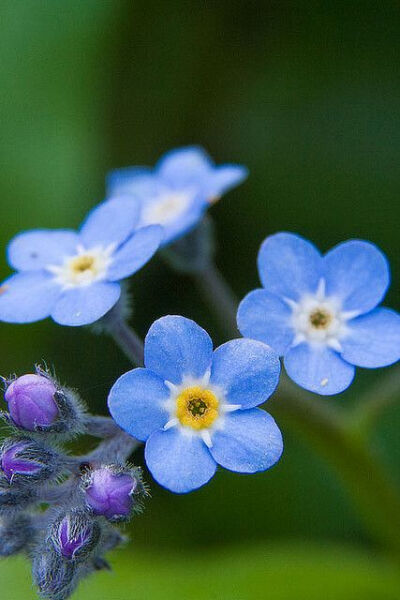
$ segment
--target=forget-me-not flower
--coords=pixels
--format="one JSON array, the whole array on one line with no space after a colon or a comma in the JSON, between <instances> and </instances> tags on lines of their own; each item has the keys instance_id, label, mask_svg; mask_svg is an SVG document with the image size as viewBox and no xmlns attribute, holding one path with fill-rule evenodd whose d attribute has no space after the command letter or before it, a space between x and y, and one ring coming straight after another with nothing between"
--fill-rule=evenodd
<instances>
[{"instance_id":1,"label":"forget-me-not flower","mask_svg":"<svg viewBox=\"0 0 400 600\"><path fill-rule=\"evenodd\" d=\"M111 389L108 401L111 414L120 427L139 440L146 442L145 457L148 468L158 483L175 493L187 493L207 483L215 473L217 464L230 470L243 473L252 473L268 469L279 460L283 447L281 434L272 416L256 407L267 400L278 384L280 369L279 359L276 353L266 345L254 340L236 339L223 344L214 351L210 335L193 321L180 316L166 316L153 323L145 339L145 368L137 368L121 376Z\"/></svg>"},{"instance_id":2,"label":"forget-me-not flower","mask_svg":"<svg viewBox=\"0 0 400 600\"><path fill-rule=\"evenodd\" d=\"M200 221L210 205L226 192L243 181L247 176L247 169L243 166L231 164L216 166L204 150L198 147L185 147L170 151L161 158L154 169L143 167L133 167L116 170L110 173L107 180L109 194L114 196L119 194L130 195L139 199L142 205L140 225L161 224L164 229L163 245L167 244L186 234Z\"/></svg>"},{"instance_id":3,"label":"forget-me-not flower","mask_svg":"<svg viewBox=\"0 0 400 600\"><path fill-rule=\"evenodd\" d=\"M337 245L324 256L309 242L299 236L289 233L278 233L267 238L262 244L258 258L259 275L264 288L252 291L241 302L238 312L238 327L243 335L267 343L283 357L287 373L297 384L311 391L324 395L336 394L347 388L352 382L356 366L371 368L387 366L400 359L400 315L394 311L383 307L376 308L385 295L390 279L388 263L382 252L374 245L366 241L352 240Z\"/></svg>"},{"instance_id":4,"label":"forget-me-not flower","mask_svg":"<svg viewBox=\"0 0 400 600\"><path fill-rule=\"evenodd\" d=\"M100 204L90 213L78 232L70 230L34 230L21 233L11 240L8 249L8 263L17 271L0 286L0 320L16 323L34 322L50 316L59 324L73 326L85 325L95 322L111 309L118 301L121 291L119 281L135 273L151 258L158 248L162 237L162 227L152 226L136 229L140 213L139 203L120 196Z\"/></svg>"}]
</instances>

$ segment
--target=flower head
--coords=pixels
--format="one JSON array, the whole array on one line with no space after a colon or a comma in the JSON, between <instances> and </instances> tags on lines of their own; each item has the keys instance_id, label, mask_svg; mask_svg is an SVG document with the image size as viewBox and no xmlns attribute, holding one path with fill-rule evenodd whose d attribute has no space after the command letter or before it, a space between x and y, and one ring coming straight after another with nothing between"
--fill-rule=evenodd
<instances>
[{"instance_id":1,"label":"flower head","mask_svg":"<svg viewBox=\"0 0 400 600\"><path fill-rule=\"evenodd\" d=\"M127 469L123 469L112 466L103 466L88 472L84 482L85 495L87 504L92 510L94 514L104 516L108 519L113 521L123 519L129 516L133 508L134 502L133 495L141 491L142 487L141 481Z\"/></svg>"},{"instance_id":2,"label":"flower head","mask_svg":"<svg viewBox=\"0 0 400 600\"><path fill-rule=\"evenodd\" d=\"M162 227L154 225L137 229L140 209L139 204L130 198L119 197L102 203L91 212L78 232L67 230L35 230L18 234L10 243L8 249L9 265L18 271L0 286L0 320L16 323L33 322L51 316L58 324L76 326L93 323L109 311L118 300L121 292L119 281L135 273L151 258L158 248L162 235Z\"/></svg>"},{"instance_id":3,"label":"flower head","mask_svg":"<svg viewBox=\"0 0 400 600\"><path fill-rule=\"evenodd\" d=\"M12 381L5 391L5 399L8 404L10 415L13 421L17 426L30 431L34 431L38 426L45 427L52 425L59 415L59 410L54 398L56 392L56 388L53 382L47 377L37 374L26 374Z\"/></svg>"},{"instance_id":4,"label":"flower head","mask_svg":"<svg viewBox=\"0 0 400 600\"><path fill-rule=\"evenodd\" d=\"M264 288L252 291L241 302L238 312L238 327L243 335L267 343L283 357L287 373L297 384L311 391L324 395L336 394L347 388L352 382L356 366L371 368L382 367L396 362L400 357L400 317L396 312L386 308L376 308L386 293L390 278L387 260L381 251L371 243L359 240L352 240L339 244L323 257L311 243L296 235L288 233L278 233L267 238L262 244L258 258L259 275Z\"/></svg>"},{"instance_id":5,"label":"flower head","mask_svg":"<svg viewBox=\"0 0 400 600\"><path fill-rule=\"evenodd\" d=\"M247 175L247 168L231 164L215 166L209 156L200 147L187 147L169 151L161 158L154 169L135 167L113 171L108 178L108 192L113 195L121 194L137 198L141 203L140 225L161 224L164 229L163 243L167 244L184 235L200 221L209 206L230 189L243 181Z\"/></svg>"},{"instance_id":6,"label":"flower head","mask_svg":"<svg viewBox=\"0 0 400 600\"><path fill-rule=\"evenodd\" d=\"M111 414L120 427L136 438L146 442L145 455L147 466L158 483L174 492L186 493L207 483L214 474L218 464L232 471L251 473L268 469L279 460L282 450L282 439L279 429L270 415L256 407L267 400L278 384L280 368L278 356L271 348L259 342L245 339L232 340L213 351L212 342L207 333L193 321L179 316L168 316L157 320L151 327L145 339L145 368L134 369L120 377L111 389L108 401Z\"/></svg>"}]
</instances>

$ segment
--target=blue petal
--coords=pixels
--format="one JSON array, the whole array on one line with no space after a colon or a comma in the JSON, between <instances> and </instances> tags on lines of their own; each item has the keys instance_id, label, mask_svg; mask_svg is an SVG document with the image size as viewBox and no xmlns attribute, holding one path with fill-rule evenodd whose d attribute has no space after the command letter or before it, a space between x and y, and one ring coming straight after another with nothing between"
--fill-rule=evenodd
<instances>
[{"instance_id":1,"label":"blue petal","mask_svg":"<svg viewBox=\"0 0 400 600\"><path fill-rule=\"evenodd\" d=\"M161 185L157 175L153 173L149 168L147 170L134 167L130 169L124 169L125 173L121 173L120 178L115 178L111 188L108 189L109 195L118 196L116 197L123 196L141 200L145 200L150 197L158 193Z\"/></svg>"},{"instance_id":2,"label":"blue petal","mask_svg":"<svg viewBox=\"0 0 400 600\"><path fill-rule=\"evenodd\" d=\"M134 166L115 170L108 173L106 179L106 188L108 197L115 196L122 194L129 193L129 186L132 181L138 177L151 175L151 170L149 167L141 166Z\"/></svg>"},{"instance_id":3,"label":"blue petal","mask_svg":"<svg viewBox=\"0 0 400 600\"><path fill-rule=\"evenodd\" d=\"M80 229L80 241L87 249L98 245L105 246L112 244L118 245L124 242L133 232L138 222L140 214L140 203L136 200L130 197L125 196L123 197L113 198L100 204L90 212Z\"/></svg>"},{"instance_id":4,"label":"blue petal","mask_svg":"<svg viewBox=\"0 0 400 600\"><path fill-rule=\"evenodd\" d=\"M146 463L155 480L164 487L175 493L186 493L198 488L207 483L214 476L216 469L216 464L204 442L197 436L190 436L183 433L177 428L173 428L166 431L157 431L151 434L146 444L145 451L145 457Z\"/></svg>"},{"instance_id":5,"label":"blue petal","mask_svg":"<svg viewBox=\"0 0 400 600\"><path fill-rule=\"evenodd\" d=\"M49 316L61 292L60 286L56 284L53 277L43 271L33 271L14 274L0 286L0 320L12 323L28 323L40 320Z\"/></svg>"},{"instance_id":6,"label":"blue petal","mask_svg":"<svg viewBox=\"0 0 400 600\"><path fill-rule=\"evenodd\" d=\"M345 360L354 365L369 368L374 368L387 366L396 362L400 359L400 315L394 311L386 308L377 308L371 312L349 321L347 325L349 330L347 337L340 341L343 349L342 356Z\"/></svg>"},{"instance_id":7,"label":"blue petal","mask_svg":"<svg viewBox=\"0 0 400 600\"><path fill-rule=\"evenodd\" d=\"M215 461L223 467L233 471L244 473L252 473L269 469L279 460L283 450L283 442L281 433L273 418L267 413L259 409L239 411L226 415L223 428L214 433L212 439L213 444L210 451Z\"/></svg>"},{"instance_id":8,"label":"blue petal","mask_svg":"<svg viewBox=\"0 0 400 600\"><path fill-rule=\"evenodd\" d=\"M202 377L211 365L212 355L212 342L207 332L193 321L181 316L166 316L155 321L149 330L145 340L144 358L145 366L156 373L165 380L180 385L184 376L196 378Z\"/></svg>"},{"instance_id":9,"label":"blue petal","mask_svg":"<svg viewBox=\"0 0 400 600\"><path fill-rule=\"evenodd\" d=\"M322 346L313 347L306 343L303 343L289 350L284 359L284 364L288 375L300 386L306 389L321 395L332 395L343 391L351 384L354 377L355 370L354 366L342 359L336 352L329 348Z\"/></svg>"},{"instance_id":10,"label":"blue petal","mask_svg":"<svg viewBox=\"0 0 400 600\"><path fill-rule=\"evenodd\" d=\"M106 314L118 301L120 294L120 287L118 283L104 282L96 282L91 285L72 288L64 291L58 300L51 314L52 318L58 323L62 325L73 326L80 326L90 324L96 321Z\"/></svg>"},{"instance_id":11,"label":"blue petal","mask_svg":"<svg viewBox=\"0 0 400 600\"><path fill-rule=\"evenodd\" d=\"M268 346L256 340L242 339L234 339L220 346L214 351L210 382L222 388L226 396L228 403L239 405L243 408L251 408L265 402L277 387L279 381L280 363L277 353Z\"/></svg>"},{"instance_id":12,"label":"blue petal","mask_svg":"<svg viewBox=\"0 0 400 600\"><path fill-rule=\"evenodd\" d=\"M185 186L195 181L200 177L207 175L212 165L212 163L207 153L200 147L192 146L177 149L170 151L163 156L157 164L156 169L158 173L163 179L171 184L175 187L180 185Z\"/></svg>"},{"instance_id":13,"label":"blue petal","mask_svg":"<svg viewBox=\"0 0 400 600\"><path fill-rule=\"evenodd\" d=\"M296 301L305 293L315 293L322 273L322 259L317 249L311 243L297 235L285 232L281 232L266 238L260 249L258 257L258 266L261 282L268 291L281 297L286 297Z\"/></svg>"},{"instance_id":14,"label":"blue petal","mask_svg":"<svg viewBox=\"0 0 400 600\"><path fill-rule=\"evenodd\" d=\"M292 312L286 303L277 296L273 295L263 289L251 291L240 303L237 315L237 319L238 327L242 335L269 344L281 357L289 349L294 337L294 333L290 323Z\"/></svg>"},{"instance_id":15,"label":"blue petal","mask_svg":"<svg viewBox=\"0 0 400 600\"><path fill-rule=\"evenodd\" d=\"M139 440L144 441L155 431L162 428L168 420L168 413L163 406L171 394L160 377L147 369L137 368L124 374L117 380L111 389L108 398L108 404L111 415L119 426L128 433Z\"/></svg>"},{"instance_id":16,"label":"blue petal","mask_svg":"<svg viewBox=\"0 0 400 600\"><path fill-rule=\"evenodd\" d=\"M390 279L389 267L386 257L376 246L368 242L359 240L352 240L340 244L327 253L324 259L324 267L326 283L326 294L339 297L343 303L343 309L347 311L357 311L361 313L365 313L376 307L385 295Z\"/></svg>"},{"instance_id":17,"label":"blue petal","mask_svg":"<svg viewBox=\"0 0 400 600\"><path fill-rule=\"evenodd\" d=\"M131 237L113 256L113 261L108 270L107 277L110 281L120 280L133 274L146 264L158 249L163 233L162 226L154 225L138 229Z\"/></svg>"},{"instance_id":18,"label":"blue petal","mask_svg":"<svg viewBox=\"0 0 400 600\"><path fill-rule=\"evenodd\" d=\"M248 177L248 169L239 165L227 164L215 168L204 181L204 189L207 199L211 201L218 198L234 187L238 185Z\"/></svg>"},{"instance_id":19,"label":"blue petal","mask_svg":"<svg viewBox=\"0 0 400 600\"><path fill-rule=\"evenodd\" d=\"M25 271L42 269L49 265L59 264L65 256L74 254L79 243L79 238L76 232L68 230L31 230L19 234L12 239L8 247L8 261L11 267L17 270Z\"/></svg>"}]
</instances>

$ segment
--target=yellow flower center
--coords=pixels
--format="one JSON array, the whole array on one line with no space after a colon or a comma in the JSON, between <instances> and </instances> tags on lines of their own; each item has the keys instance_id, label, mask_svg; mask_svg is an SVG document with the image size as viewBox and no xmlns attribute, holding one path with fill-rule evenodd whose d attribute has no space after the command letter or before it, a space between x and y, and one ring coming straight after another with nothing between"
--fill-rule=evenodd
<instances>
[{"instance_id":1,"label":"yellow flower center","mask_svg":"<svg viewBox=\"0 0 400 600\"><path fill-rule=\"evenodd\" d=\"M199 386L196 386L187 388L180 393L176 400L176 415L182 425L198 430L210 427L218 416L218 412L219 402L214 393L207 389L204 389Z\"/></svg>"},{"instance_id":2,"label":"yellow flower center","mask_svg":"<svg viewBox=\"0 0 400 600\"><path fill-rule=\"evenodd\" d=\"M88 255L80 255L73 259L70 264L70 270L78 274L87 271L93 271L95 264L95 257Z\"/></svg>"},{"instance_id":3,"label":"yellow flower center","mask_svg":"<svg viewBox=\"0 0 400 600\"><path fill-rule=\"evenodd\" d=\"M328 312L322 309L316 309L310 314L309 319L311 325L316 329L324 329L328 328L332 320L332 315Z\"/></svg>"},{"instance_id":4,"label":"yellow flower center","mask_svg":"<svg viewBox=\"0 0 400 600\"><path fill-rule=\"evenodd\" d=\"M112 261L113 245L106 247L95 247L86 251L81 248L77 248L77 254L73 256L69 256L65 257L63 263L59 265L48 265L47 270L54 275L57 282L65 288L91 285L94 281L100 281L106 277L107 271Z\"/></svg>"}]
</instances>

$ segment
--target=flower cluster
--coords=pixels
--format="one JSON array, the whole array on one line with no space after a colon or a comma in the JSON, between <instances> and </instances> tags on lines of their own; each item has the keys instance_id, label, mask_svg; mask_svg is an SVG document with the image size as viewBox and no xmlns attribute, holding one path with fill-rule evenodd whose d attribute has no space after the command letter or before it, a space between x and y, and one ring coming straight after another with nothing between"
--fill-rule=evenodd
<instances>
[{"instance_id":1,"label":"flower cluster","mask_svg":"<svg viewBox=\"0 0 400 600\"><path fill-rule=\"evenodd\" d=\"M218 466L241 474L267 470L279 461L283 448L282 435L272 416L260 408L278 387L281 356L288 375L301 387L322 395L338 394L352 383L356 366L372 368L387 366L400 359L400 317L395 311L379 307L390 281L388 262L380 250L369 242L353 240L340 244L323 256L313 245L296 234L280 233L267 237L260 248L258 266L262 287L247 294L237 309L212 263L213 231L205 211L223 194L246 179L247 169L238 165L216 166L202 149L188 146L165 154L154 168L133 167L112 172L107 179L108 198L89 213L78 232L67 230L33 230L14 236L8 247L8 262L15 271L0 287L0 322L27 323L50 317L60 325L79 326L101 322L97 329L109 333L138 367L122 375L111 388L107 402L113 419L89 415L79 398L44 370L5 381L5 399L9 410L2 415L12 432L0 448L0 556L24 552L32 559L34 580L43 599L60 600L68 598L81 578L96 570L109 568L104 555L124 540L113 523L126 520L139 509L146 490L139 470L126 462L139 441L145 443L145 463L157 483L175 493L186 493L205 485L214 475ZM210 304L234 330L230 340L215 349L207 332L192 320L179 316L164 316L153 323L143 343L125 321L126 296L121 296L121 281L139 271L159 249L175 270L194 275L201 290L209 295ZM68 455L61 444L81 432L102 439L95 450L81 457ZM242 337L237 339L235 317Z\"/></svg>"},{"instance_id":2,"label":"flower cluster","mask_svg":"<svg viewBox=\"0 0 400 600\"><path fill-rule=\"evenodd\" d=\"M70 230L34 230L21 233L11 240L8 249L8 262L17 272L0 285L0 320L13 323L29 323L49 317L61 325L76 326L91 324L105 315L117 302L121 293L120 281L134 274L148 262L160 246L185 235L200 222L210 203L247 176L246 168L236 165L224 165L216 168L204 151L198 148L186 148L170 152L162 158L154 171L137 167L116 171L110 175L108 199L91 211L78 232Z\"/></svg>"},{"instance_id":3,"label":"flower cluster","mask_svg":"<svg viewBox=\"0 0 400 600\"><path fill-rule=\"evenodd\" d=\"M3 441L0 451L0 557L23 552L31 559L33 577L42 598L53 600L63 600L69 597L81 578L96 570L110 568L104 555L122 542L124 538L112 523L125 520L141 508L142 499L146 492L139 469L125 463L135 443L116 427L110 419L103 417L93 417L87 413L81 401L68 389L60 387L56 380L38 367L36 372L6 381L5 399L8 405L8 412L3 415L11 430L11 435ZM65 453L60 442L82 432L105 439L87 456L72 456Z\"/></svg>"},{"instance_id":4,"label":"flower cluster","mask_svg":"<svg viewBox=\"0 0 400 600\"><path fill-rule=\"evenodd\" d=\"M162 244L166 245L186 234L199 223L209 206L217 201L226 192L243 181L247 176L247 170L244 166L229 164L216 167L204 150L198 147L185 147L168 152L161 158L154 169L143 167L133 167L116 170L110 173L107 179L108 193L113 196L130 196L138 200L141 206L140 225L145 226L152 224L162 225L164 231Z\"/></svg>"}]
</instances>

